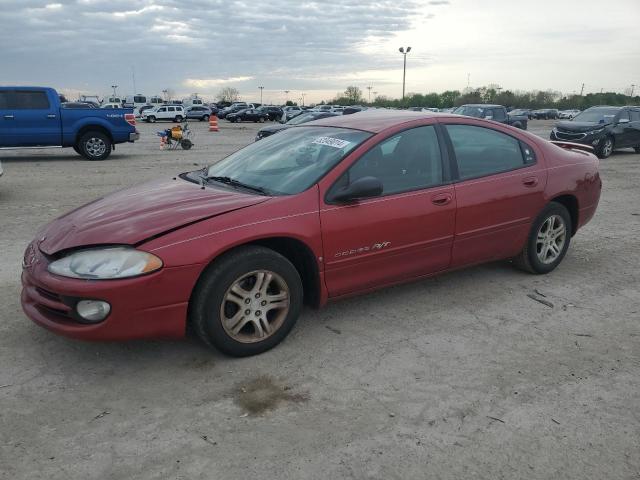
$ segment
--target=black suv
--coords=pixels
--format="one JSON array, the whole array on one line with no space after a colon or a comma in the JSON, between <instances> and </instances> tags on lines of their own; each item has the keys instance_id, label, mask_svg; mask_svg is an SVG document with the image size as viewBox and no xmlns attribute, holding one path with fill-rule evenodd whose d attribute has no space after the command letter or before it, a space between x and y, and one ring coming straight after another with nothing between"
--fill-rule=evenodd
<instances>
[{"instance_id":1,"label":"black suv","mask_svg":"<svg viewBox=\"0 0 640 480\"><path fill-rule=\"evenodd\" d=\"M268 119L272 121L276 121L279 120L283 113L282 108L277 106L269 105L264 105L258 108L258 110L262 111L268 115Z\"/></svg>"},{"instance_id":2,"label":"black suv","mask_svg":"<svg viewBox=\"0 0 640 480\"><path fill-rule=\"evenodd\" d=\"M634 148L636 152L640 153L640 107L624 107L598 106L587 109L569 121L558 122L551 132L550 139L557 141L566 141L589 145L594 148L599 158L608 158L615 149L624 148Z\"/></svg>"}]
</instances>

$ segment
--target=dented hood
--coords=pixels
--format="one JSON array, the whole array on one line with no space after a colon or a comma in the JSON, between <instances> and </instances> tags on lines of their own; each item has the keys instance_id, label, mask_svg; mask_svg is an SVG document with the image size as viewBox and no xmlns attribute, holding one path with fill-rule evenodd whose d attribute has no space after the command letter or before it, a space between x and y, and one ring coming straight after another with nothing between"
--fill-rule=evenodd
<instances>
[{"instance_id":1,"label":"dented hood","mask_svg":"<svg viewBox=\"0 0 640 480\"><path fill-rule=\"evenodd\" d=\"M147 239L204 219L209 218L266 201L270 197L248 194L243 192L208 186L203 189L198 185L179 178L151 182L135 187L118 191L72 211L53 221L38 233L39 249L49 255L72 248L103 244L137 244Z\"/></svg>"}]
</instances>

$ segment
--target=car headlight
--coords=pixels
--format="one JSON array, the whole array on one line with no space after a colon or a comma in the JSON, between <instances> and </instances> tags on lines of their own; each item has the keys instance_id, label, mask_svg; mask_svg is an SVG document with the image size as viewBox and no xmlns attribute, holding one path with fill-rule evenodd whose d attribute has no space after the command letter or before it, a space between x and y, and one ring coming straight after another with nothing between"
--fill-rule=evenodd
<instances>
[{"instance_id":1,"label":"car headlight","mask_svg":"<svg viewBox=\"0 0 640 480\"><path fill-rule=\"evenodd\" d=\"M66 277L85 279L117 279L128 278L146 274L160 269L163 265L162 260L155 255L129 247L108 247L76 251L49 264L48 271L54 274Z\"/></svg>"}]
</instances>

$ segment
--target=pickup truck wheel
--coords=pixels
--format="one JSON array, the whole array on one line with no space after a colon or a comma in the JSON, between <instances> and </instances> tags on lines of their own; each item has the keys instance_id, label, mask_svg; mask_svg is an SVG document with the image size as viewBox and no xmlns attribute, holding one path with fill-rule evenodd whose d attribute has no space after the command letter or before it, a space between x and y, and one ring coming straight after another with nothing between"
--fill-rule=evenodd
<instances>
[{"instance_id":1,"label":"pickup truck wheel","mask_svg":"<svg viewBox=\"0 0 640 480\"><path fill-rule=\"evenodd\" d=\"M89 160L104 160L110 155L112 147L111 140L103 133L95 131L91 131L84 134L80 139L78 143L78 147L81 151L84 157Z\"/></svg>"},{"instance_id":2,"label":"pickup truck wheel","mask_svg":"<svg viewBox=\"0 0 640 480\"><path fill-rule=\"evenodd\" d=\"M605 159L609 157L612 153L614 148L614 141L612 137L608 136L601 142L601 144L597 151L597 156L601 159Z\"/></svg>"},{"instance_id":3,"label":"pickup truck wheel","mask_svg":"<svg viewBox=\"0 0 640 480\"><path fill-rule=\"evenodd\" d=\"M148 122L151 123L155 123L156 121L156 117L154 116L148 116L147 119Z\"/></svg>"},{"instance_id":4,"label":"pickup truck wheel","mask_svg":"<svg viewBox=\"0 0 640 480\"><path fill-rule=\"evenodd\" d=\"M570 241L572 228L571 217L565 206L555 202L550 202L537 217L533 224L525 246L520 254L513 259L514 265L523 270L536 274L546 274L555 269L562 261L568 249Z\"/></svg>"},{"instance_id":5,"label":"pickup truck wheel","mask_svg":"<svg viewBox=\"0 0 640 480\"><path fill-rule=\"evenodd\" d=\"M189 308L189 321L195 332L205 343L229 355L240 357L259 354L272 348L282 341L293 327L301 311L303 300L303 290L300 274L287 258L265 247L249 246L240 248L218 259L206 269L195 288Z\"/></svg>"}]
</instances>

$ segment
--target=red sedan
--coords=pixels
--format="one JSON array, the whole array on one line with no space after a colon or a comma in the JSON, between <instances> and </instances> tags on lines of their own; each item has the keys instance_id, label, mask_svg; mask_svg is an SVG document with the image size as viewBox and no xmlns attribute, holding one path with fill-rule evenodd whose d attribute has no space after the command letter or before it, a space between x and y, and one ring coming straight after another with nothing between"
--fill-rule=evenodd
<instances>
[{"instance_id":1,"label":"red sedan","mask_svg":"<svg viewBox=\"0 0 640 480\"><path fill-rule=\"evenodd\" d=\"M557 268L568 249L571 237L594 216L601 190L597 158L589 152L560 147L524 131L493 122L453 115L386 111L370 111L342 117L332 117L289 129L242 149L210 167L113 193L60 217L42 229L24 253L22 306L34 322L59 334L87 340L120 340L147 337L183 337L189 326L204 341L235 357L260 353L278 344L290 332L305 302L320 307L328 301L488 261L511 258L518 267L539 275Z\"/></svg>"}]
</instances>

